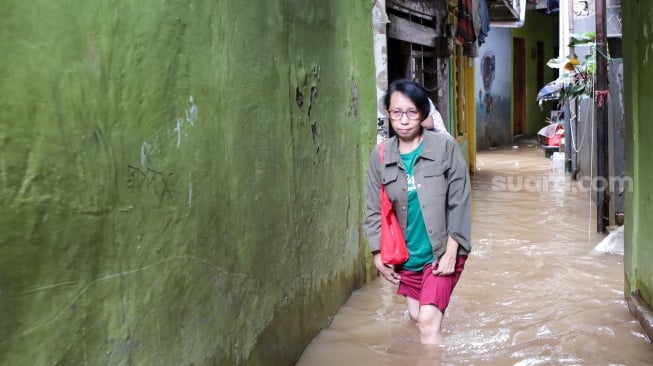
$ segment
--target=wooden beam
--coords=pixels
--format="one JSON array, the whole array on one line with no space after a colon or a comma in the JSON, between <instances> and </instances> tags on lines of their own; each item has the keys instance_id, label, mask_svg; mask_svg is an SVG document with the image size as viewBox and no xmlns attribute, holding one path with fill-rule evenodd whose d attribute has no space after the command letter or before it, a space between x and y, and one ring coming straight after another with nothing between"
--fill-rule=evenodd
<instances>
[{"instance_id":1,"label":"wooden beam","mask_svg":"<svg viewBox=\"0 0 653 366\"><path fill-rule=\"evenodd\" d=\"M409 13L416 13L420 15L426 15L429 17L434 17L436 14L436 10L435 1L417 0L387 0L387 7L402 11Z\"/></svg>"},{"instance_id":2,"label":"wooden beam","mask_svg":"<svg viewBox=\"0 0 653 366\"><path fill-rule=\"evenodd\" d=\"M431 47L435 46L436 33L435 29L411 22L410 21L391 14L389 14L390 24L388 28L388 37L399 40Z\"/></svg>"}]
</instances>

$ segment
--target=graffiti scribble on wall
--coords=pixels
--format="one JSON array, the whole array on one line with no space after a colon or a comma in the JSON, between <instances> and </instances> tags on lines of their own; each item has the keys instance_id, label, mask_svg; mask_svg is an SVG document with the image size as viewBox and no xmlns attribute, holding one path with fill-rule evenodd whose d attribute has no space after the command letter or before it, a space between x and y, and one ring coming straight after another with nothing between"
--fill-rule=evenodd
<instances>
[{"instance_id":1,"label":"graffiti scribble on wall","mask_svg":"<svg viewBox=\"0 0 653 366\"><path fill-rule=\"evenodd\" d=\"M145 189L150 190L162 200L167 199L172 199L173 197L169 187L170 179L173 173L169 172L167 173L158 171L149 167L145 168L138 167L130 164L128 165L127 180L127 189Z\"/></svg>"}]
</instances>

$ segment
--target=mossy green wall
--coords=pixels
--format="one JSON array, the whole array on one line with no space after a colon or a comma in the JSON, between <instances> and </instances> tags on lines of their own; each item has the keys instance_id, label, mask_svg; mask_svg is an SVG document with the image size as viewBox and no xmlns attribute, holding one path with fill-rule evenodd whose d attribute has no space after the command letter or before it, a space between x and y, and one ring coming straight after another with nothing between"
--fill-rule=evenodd
<instances>
[{"instance_id":1,"label":"mossy green wall","mask_svg":"<svg viewBox=\"0 0 653 366\"><path fill-rule=\"evenodd\" d=\"M653 305L653 226L650 221L653 216L653 158L653 145L649 142L653 136L653 125L650 117L653 113L653 87L653 73L651 69L653 41L653 35L650 31L653 27L653 3L646 1L624 1L622 5L623 23L624 79L624 117L626 128L625 140L626 148L626 174L635 181L633 191L626 194L625 233L624 263L627 288L632 291L639 290L642 297L649 305Z\"/></svg>"},{"instance_id":2,"label":"mossy green wall","mask_svg":"<svg viewBox=\"0 0 653 366\"><path fill-rule=\"evenodd\" d=\"M86 1L4 0L0 6L0 246L0 365L291 365L311 339L366 276L365 251L361 231L364 162L375 139L375 100L370 2L345 0L323 1L294 0L255 2L202 0Z\"/></svg>"},{"instance_id":3,"label":"mossy green wall","mask_svg":"<svg viewBox=\"0 0 653 366\"><path fill-rule=\"evenodd\" d=\"M528 136L536 136L538 131L546 125L545 119L549 116L550 111L554 105L545 105L541 108L536 100L539 89L537 83L537 58L531 56L532 51L537 49L537 42L544 42L544 84L556 79L554 70L545 65L547 61L558 56L557 46L558 42L558 27L556 19L557 15L548 16L538 11L532 10L526 12L526 19L523 27L513 29L512 36L525 39L526 45L526 119L525 134Z\"/></svg>"}]
</instances>

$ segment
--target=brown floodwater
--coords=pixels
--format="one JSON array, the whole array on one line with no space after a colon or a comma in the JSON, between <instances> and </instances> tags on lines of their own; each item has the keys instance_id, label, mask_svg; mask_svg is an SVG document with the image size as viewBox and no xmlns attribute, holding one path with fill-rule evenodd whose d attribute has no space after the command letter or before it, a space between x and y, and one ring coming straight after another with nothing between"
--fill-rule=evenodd
<instances>
[{"instance_id":1,"label":"brown floodwater","mask_svg":"<svg viewBox=\"0 0 653 366\"><path fill-rule=\"evenodd\" d=\"M477 156L477 172L473 179L473 218L472 235L473 251L454 293L443 323L444 345L424 347L419 342L418 330L408 318L404 299L397 296L395 286L379 278L354 293L336 314L330 327L319 333L302 355L297 366L390 365L422 366L448 365L653 365L653 346L628 310L624 295L623 255L591 251L605 236L596 232L595 210L587 190L563 172L551 170L551 161L534 145L525 145L517 150L498 150L481 153Z\"/></svg>"}]
</instances>

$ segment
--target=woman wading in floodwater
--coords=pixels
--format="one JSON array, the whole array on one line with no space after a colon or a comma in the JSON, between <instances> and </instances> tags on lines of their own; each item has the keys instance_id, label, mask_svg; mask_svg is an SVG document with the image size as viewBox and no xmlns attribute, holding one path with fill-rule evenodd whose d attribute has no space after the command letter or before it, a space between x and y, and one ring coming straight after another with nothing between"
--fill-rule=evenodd
<instances>
[{"instance_id":1,"label":"woman wading in floodwater","mask_svg":"<svg viewBox=\"0 0 653 366\"><path fill-rule=\"evenodd\" d=\"M441 326L444 313L449 303L452 292L463 270L467 256L471 249L470 238L471 216L471 190L467 164L456 141L447 134L426 131L420 124L429 115L430 107L426 91L417 83L407 80L397 80L390 85L384 101L395 136L384 142L384 161L380 163L378 146L371 151L368 167L366 189L367 208L365 222L365 229L374 259L374 265L385 279L399 285L397 293L405 297L411 319L417 323L422 344L442 344ZM381 184L385 185L386 190L405 235L410 257L403 265L393 267L382 262L380 252L380 204L379 195Z\"/></svg>"}]
</instances>

